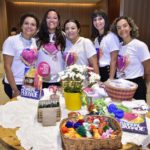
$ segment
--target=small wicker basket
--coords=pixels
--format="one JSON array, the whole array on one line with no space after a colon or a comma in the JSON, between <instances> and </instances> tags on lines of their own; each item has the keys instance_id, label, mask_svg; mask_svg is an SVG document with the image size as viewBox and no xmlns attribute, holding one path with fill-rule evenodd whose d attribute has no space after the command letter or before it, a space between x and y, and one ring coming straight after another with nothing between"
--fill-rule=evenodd
<instances>
[{"instance_id":1,"label":"small wicker basket","mask_svg":"<svg viewBox=\"0 0 150 150\"><path fill-rule=\"evenodd\" d=\"M39 101L39 103L37 113L37 118L38 122L42 122L43 120L43 112L46 111L47 113L51 113L51 111L56 111L56 121L60 121L61 115L61 111L60 106L54 107L48 107L50 106L43 107L45 103L46 104L50 104L51 102L51 100L41 100L43 101ZM46 118L49 119L51 118Z\"/></svg>"},{"instance_id":2,"label":"small wicker basket","mask_svg":"<svg viewBox=\"0 0 150 150\"><path fill-rule=\"evenodd\" d=\"M38 108L37 117L38 122L42 122L43 116L43 111L46 111L44 110L48 111L52 109L55 111L56 111L56 120L57 122L60 121L61 116L61 112L60 107L55 107L53 108ZM47 119L49 119L48 117Z\"/></svg>"},{"instance_id":3,"label":"small wicker basket","mask_svg":"<svg viewBox=\"0 0 150 150\"><path fill-rule=\"evenodd\" d=\"M127 88L119 86L118 87L114 86L111 85L111 82L108 81L107 83L107 81L103 84L105 84L105 89L109 97L113 99L111 100L121 100L119 101L128 100L132 100L133 97L135 93L138 86L137 84L130 81L125 80L131 85L131 88ZM112 82L116 81L118 80L112 80Z\"/></svg>"},{"instance_id":4,"label":"small wicker basket","mask_svg":"<svg viewBox=\"0 0 150 150\"><path fill-rule=\"evenodd\" d=\"M111 123L118 131L118 132L117 136L112 139L113 138L102 139L86 138L85 137L81 138L73 138L65 137L65 136L61 131L61 127L67 120L68 122L68 118L63 120L62 121L60 124L60 132L62 140L62 142L64 150L98 150L102 149L109 150L114 150L118 149L122 147L121 139L122 135L122 131L120 126L118 122L113 118L109 117L107 117ZM107 116L102 116L105 117Z\"/></svg>"}]
</instances>

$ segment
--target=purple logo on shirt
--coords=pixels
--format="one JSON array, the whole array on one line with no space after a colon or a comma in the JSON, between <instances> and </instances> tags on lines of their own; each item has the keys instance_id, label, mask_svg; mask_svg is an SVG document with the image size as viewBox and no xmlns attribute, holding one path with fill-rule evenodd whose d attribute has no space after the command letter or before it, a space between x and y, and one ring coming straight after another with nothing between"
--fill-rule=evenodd
<instances>
[{"instance_id":1,"label":"purple logo on shirt","mask_svg":"<svg viewBox=\"0 0 150 150\"><path fill-rule=\"evenodd\" d=\"M77 58L78 58L76 53L74 52L68 52L64 54L64 58L65 62L67 65L67 66L75 64L76 60L77 62Z\"/></svg>"},{"instance_id":2,"label":"purple logo on shirt","mask_svg":"<svg viewBox=\"0 0 150 150\"><path fill-rule=\"evenodd\" d=\"M123 72L127 66L128 66L129 62L128 56L124 56L118 55L117 66L118 70L121 72Z\"/></svg>"},{"instance_id":3,"label":"purple logo on shirt","mask_svg":"<svg viewBox=\"0 0 150 150\"><path fill-rule=\"evenodd\" d=\"M26 48L28 49L23 49L21 56L22 61L27 65L29 66L33 64L37 58L37 50L36 49L32 49Z\"/></svg>"},{"instance_id":4,"label":"purple logo on shirt","mask_svg":"<svg viewBox=\"0 0 150 150\"><path fill-rule=\"evenodd\" d=\"M45 52L50 55L55 55L58 51L58 49L54 43L46 43L48 44L44 44L43 47L44 52Z\"/></svg>"}]
</instances>

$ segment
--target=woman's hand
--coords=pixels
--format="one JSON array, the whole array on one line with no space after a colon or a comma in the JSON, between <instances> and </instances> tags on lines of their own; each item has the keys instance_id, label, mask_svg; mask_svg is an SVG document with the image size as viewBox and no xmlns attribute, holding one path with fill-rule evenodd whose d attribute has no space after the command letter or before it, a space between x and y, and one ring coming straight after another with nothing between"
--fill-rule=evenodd
<instances>
[{"instance_id":1,"label":"woman's hand","mask_svg":"<svg viewBox=\"0 0 150 150\"><path fill-rule=\"evenodd\" d=\"M97 57L97 54L93 55L93 56L89 58L89 63L93 68L95 73L99 74L99 69Z\"/></svg>"},{"instance_id":2,"label":"woman's hand","mask_svg":"<svg viewBox=\"0 0 150 150\"><path fill-rule=\"evenodd\" d=\"M4 53L3 57L4 63L4 67L6 75L7 78L10 85L12 89L12 97L15 97L19 95L20 93L20 92L17 88L16 83L14 78L13 73L11 69L11 68L13 61L14 57L13 56L5 55Z\"/></svg>"},{"instance_id":3,"label":"woman's hand","mask_svg":"<svg viewBox=\"0 0 150 150\"><path fill-rule=\"evenodd\" d=\"M17 88L16 90L13 90L12 93L12 98L16 97L21 94L20 93L20 92Z\"/></svg>"},{"instance_id":4,"label":"woman's hand","mask_svg":"<svg viewBox=\"0 0 150 150\"><path fill-rule=\"evenodd\" d=\"M110 69L110 72L109 79L113 80L115 76L116 71L117 67L116 69L117 63L118 51L117 50L112 52L111 53Z\"/></svg>"}]
</instances>

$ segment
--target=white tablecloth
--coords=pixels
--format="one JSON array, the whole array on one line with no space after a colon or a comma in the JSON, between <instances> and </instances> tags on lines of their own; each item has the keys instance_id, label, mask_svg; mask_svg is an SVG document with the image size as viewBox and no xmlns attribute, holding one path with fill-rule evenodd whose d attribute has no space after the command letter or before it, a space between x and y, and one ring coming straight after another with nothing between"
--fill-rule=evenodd
<instances>
[{"instance_id":1,"label":"white tablecloth","mask_svg":"<svg viewBox=\"0 0 150 150\"><path fill-rule=\"evenodd\" d=\"M3 105L0 106L0 125L6 128L13 128L20 127L16 134L21 143L21 146L28 150L31 148L34 150L49 150L47 149L61 150L61 140L59 130L59 121L56 126L43 127L40 123L37 122L37 111L38 101L36 100L19 97L17 99L19 100L15 101L9 102L7 104ZM146 118L148 129L149 134L147 135L133 134L134 133L123 132L122 141L123 144L130 143L134 143L138 145L142 145L143 149L150 143L150 119ZM66 118L69 111L65 109L64 98L60 95L61 96L60 101L61 110L62 114L61 119ZM50 92L46 89L44 89L44 96L41 100L49 99ZM79 112L84 116L87 112L86 108L82 108Z\"/></svg>"}]
</instances>

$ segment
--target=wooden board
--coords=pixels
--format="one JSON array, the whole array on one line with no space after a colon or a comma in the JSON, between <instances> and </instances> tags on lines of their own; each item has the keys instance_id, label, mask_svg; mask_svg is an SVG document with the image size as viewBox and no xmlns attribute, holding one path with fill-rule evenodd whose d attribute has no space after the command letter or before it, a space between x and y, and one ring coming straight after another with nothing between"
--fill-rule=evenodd
<instances>
[{"instance_id":1,"label":"wooden board","mask_svg":"<svg viewBox=\"0 0 150 150\"><path fill-rule=\"evenodd\" d=\"M17 127L16 129L4 128L0 127L0 143L3 143L1 144L9 150L13 150L11 149L18 150L25 150L23 149L25 148L21 147L20 142L17 137L16 135ZM122 149L119 150L138 150L136 149L141 150L139 149L143 150L141 148L134 144L130 144L132 143L124 145L123 145Z\"/></svg>"},{"instance_id":2,"label":"wooden board","mask_svg":"<svg viewBox=\"0 0 150 150\"><path fill-rule=\"evenodd\" d=\"M0 127L0 142L3 146L9 150L10 149L24 150L25 149L21 147L20 142L17 137L16 134L17 127L16 129L4 128Z\"/></svg>"}]
</instances>

